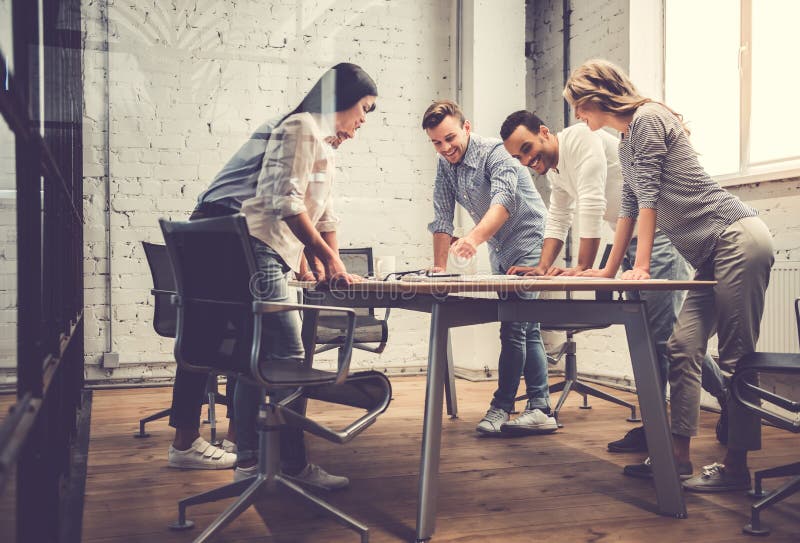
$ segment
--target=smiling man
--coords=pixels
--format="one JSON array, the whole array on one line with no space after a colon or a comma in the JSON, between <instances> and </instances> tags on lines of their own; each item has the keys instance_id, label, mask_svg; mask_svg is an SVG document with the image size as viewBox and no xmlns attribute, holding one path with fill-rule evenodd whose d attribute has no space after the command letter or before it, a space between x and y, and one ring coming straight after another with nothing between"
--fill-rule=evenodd
<instances>
[{"instance_id":1,"label":"smiling man","mask_svg":"<svg viewBox=\"0 0 800 543\"><path fill-rule=\"evenodd\" d=\"M455 101L434 101L423 116L422 126L439 155L434 194L434 221L428 225L433 237L435 269L445 270L449 251L462 258L473 258L480 244L487 243L493 273L504 274L515 266L532 266L539 261L546 210L528 172L506 152L500 140L481 137L471 132L471 125ZM557 430L557 424L550 412L546 357L538 323L505 322L501 324L501 350L498 367L498 386L488 411L475 430L483 434L509 433L514 434L548 433ZM476 225L469 233L452 244L454 208L456 202L465 208ZM525 411L515 420L509 420L522 374L525 378L528 401ZM519 297L534 298L536 293L519 293Z\"/></svg>"},{"instance_id":2,"label":"smiling man","mask_svg":"<svg viewBox=\"0 0 800 543\"><path fill-rule=\"evenodd\" d=\"M554 135L534 113L523 110L511 114L502 125L501 132L505 147L512 156L541 175L546 175L552 187L548 219L545 231L541 260L536 266L522 270L536 275L572 275L585 269L591 268L597 253L604 218L614 228L618 214L621 188L621 172L617 156L618 140L605 131L592 132L586 125L578 124ZM577 266L566 270L553 265L560 252L574 217L577 203L580 241Z\"/></svg>"},{"instance_id":3,"label":"smiling man","mask_svg":"<svg viewBox=\"0 0 800 543\"><path fill-rule=\"evenodd\" d=\"M549 211L540 262L533 267L513 266L509 272L536 275L571 275L592 267L599 245L603 219L614 229L620 208L622 176L618 155L619 139L602 130L593 131L583 123L571 126L554 135L534 113L522 109L509 115L502 125L500 133L507 151L522 164L547 177L552 187ZM642 299L647 302L649 324L651 329L659 362L659 369L664 396L669 364L666 343L671 334L684 293L668 291L627 292L627 298ZM663 233L657 230L654 238L650 274L653 279L690 279L687 265ZM566 269L553 266L573 222L577 206L580 241L577 267ZM717 364L706 354L702 368L702 386L724 405L724 383ZM610 452L647 452L647 446L643 427L637 427L618 440L608 443ZM623 260L623 268L630 269L635 261L637 240L634 236ZM727 419L724 414L718 427L718 437L727 434L722 427Z\"/></svg>"}]
</instances>

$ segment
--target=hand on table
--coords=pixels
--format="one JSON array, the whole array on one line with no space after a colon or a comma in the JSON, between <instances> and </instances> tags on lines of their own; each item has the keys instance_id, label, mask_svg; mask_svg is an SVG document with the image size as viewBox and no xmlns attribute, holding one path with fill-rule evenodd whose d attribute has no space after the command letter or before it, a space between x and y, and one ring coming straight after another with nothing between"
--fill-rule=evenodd
<instances>
[{"instance_id":1,"label":"hand on table","mask_svg":"<svg viewBox=\"0 0 800 543\"><path fill-rule=\"evenodd\" d=\"M649 271L641 268L634 267L633 269L625 271L621 276L621 279L626 280L646 280L650 279L650 275Z\"/></svg>"},{"instance_id":2,"label":"hand on table","mask_svg":"<svg viewBox=\"0 0 800 543\"><path fill-rule=\"evenodd\" d=\"M507 271L507 275L534 276L541 276L546 275L547 271L544 267L538 266L511 266Z\"/></svg>"},{"instance_id":3,"label":"hand on table","mask_svg":"<svg viewBox=\"0 0 800 543\"><path fill-rule=\"evenodd\" d=\"M600 269L590 269L584 270L576 274L576 275L584 277L609 278L614 278L614 274L605 268Z\"/></svg>"}]
</instances>

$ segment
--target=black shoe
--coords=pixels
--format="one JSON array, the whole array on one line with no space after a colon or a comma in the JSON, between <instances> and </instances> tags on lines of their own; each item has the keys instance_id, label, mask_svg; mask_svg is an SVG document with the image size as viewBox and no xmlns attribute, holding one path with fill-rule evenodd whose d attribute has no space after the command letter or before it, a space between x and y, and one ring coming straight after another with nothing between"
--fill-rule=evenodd
<instances>
[{"instance_id":1,"label":"black shoe","mask_svg":"<svg viewBox=\"0 0 800 543\"><path fill-rule=\"evenodd\" d=\"M608 443L607 447L609 452L648 452L647 444L643 426L640 426L629 431L622 439Z\"/></svg>"},{"instance_id":2,"label":"black shoe","mask_svg":"<svg viewBox=\"0 0 800 543\"><path fill-rule=\"evenodd\" d=\"M623 474L630 477L646 479L653 479L652 462L648 456L641 464L626 465L623 470ZM678 463L677 469L680 480L687 480L692 478L693 468L692 463Z\"/></svg>"}]
</instances>

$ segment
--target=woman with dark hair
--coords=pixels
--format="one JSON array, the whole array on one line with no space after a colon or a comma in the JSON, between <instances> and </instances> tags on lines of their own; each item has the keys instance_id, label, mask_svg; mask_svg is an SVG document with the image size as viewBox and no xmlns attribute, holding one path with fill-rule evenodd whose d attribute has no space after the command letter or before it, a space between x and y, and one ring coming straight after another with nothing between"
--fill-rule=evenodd
<instances>
[{"instance_id":1,"label":"woman with dark hair","mask_svg":"<svg viewBox=\"0 0 800 543\"><path fill-rule=\"evenodd\" d=\"M332 189L335 170L334 150L345 141L354 137L357 130L366 120L366 114L374 109L378 89L369 75L355 64L341 63L328 70L311 89L298 107L280 121L267 142L254 197L244 202L242 208L252 235L276 251L290 268L299 272L304 250L318 280L349 280L338 254L335 226L338 221L332 210Z\"/></svg>"},{"instance_id":2,"label":"woman with dark hair","mask_svg":"<svg viewBox=\"0 0 800 543\"><path fill-rule=\"evenodd\" d=\"M217 175L209 188L200 195L193 219L231 214L241 211L246 217L259 272L252 285L256 295L263 301L289 301L288 273L295 270L301 278L348 284L357 279L348 273L338 254L337 223L332 204L335 169L335 150L345 141L352 138L375 106L377 87L370 76L356 64L340 63L326 71L293 111L261 125ZM173 394L173 410L184 415L171 418L170 422L176 429L176 438L170 450L170 466L203 469L226 467L227 455L210 462L208 444L198 436L199 411L204 381L179 370ZM258 445L256 427L258 406L263 399L259 388L242 382L236 384L232 411L236 429L237 467L234 478L239 479L255 474ZM306 484L328 489L346 487L348 479L329 475L317 466L308 463L302 430L287 429L282 431L281 446L282 467L284 474ZM304 358L297 313L284 313L265 317L261 351L272 358ZM306 271L303 252L314 268ZM233 443L225 440L225 449L233 450Z\"/></svg>"},{"instance_id":3,"label":"woman with dark hair","mask_svg":"<svg viewBox=\"0 0 800 543\"><path fill-rule=\"evenodd\" d=\"M335 150L345 141L352 138L365 121L367 113L374 110L377 91L374 81L359 66L343 62L328 70L312 88L297 108L278 123L267 140L254 195L242 202L242 211L246 217L259 272L253 283L254 293L263 301L290 302L287 274L291 271L300 272L304 252L318 280L348 285L357 279L348 273L339 256L336 229L338 220L333 211L333 188L335 173ZM240 381L236 386L235 403L238 457L234 480L256 475L258 446L256 423L258 405L263 399L259 388ZM308 485L326 489L343 488L349 484L348 478L328 474L318 466L308 462L303 431L287 427L281 431L281 463L284 474ZM302 362L304 353L300 333L299 316L293 311L265 317L261 348L271 358L290 358Z\"/></svg>"}]
</instances>

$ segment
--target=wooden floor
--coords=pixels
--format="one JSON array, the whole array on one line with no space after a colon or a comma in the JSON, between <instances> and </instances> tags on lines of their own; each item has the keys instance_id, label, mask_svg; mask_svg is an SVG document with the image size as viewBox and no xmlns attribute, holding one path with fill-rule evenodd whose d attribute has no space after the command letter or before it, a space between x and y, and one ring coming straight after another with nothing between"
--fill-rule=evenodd
<instances>
[{"instance_id":1,"label":"wooden floor","mask_svg":"<svg viewBox=\"0 0 800 543\"><path fill-rule=\"evenodd\" d=\"M473 430L486 408L495 384L457 381L460 419L444 421L436 542L674 542L681 541L714 542L754 541L740 531L748 520L750 499L742 494L686 495L689 519L677 520L654 515L655 494L651 482L628 479L621 474L622 465L642 459L636 454L609 454L604 445L633 426L624 420L629 412L596 399L591 410L579 410L580 396L571 397L562 413L563 429L553 435L508 439L479 438ZM166 526L175 519L178 499L231 481L232 472L182 471L166 468L166 454L172 435L165 420L149 425L151 439L132 439L140 417L169 405L170 388L95 391L94 395L83 533L85 542L189 542L225 508L223 502L190 508L189 516L198 526L189 532L171 532ZM377 423L349 445L337 446L309 436L312 458L331 472L351 477L350 489L326 495L326 499L369 526L372 542L413 542L424 386L424 377L394 378L394 402ZM296 508L296 502L267 499L225 529L218 541L313 542L356 542L358 536L314 511ZM751 466L756 469L797 461L799 437L773 428L764 428L764 449L753 456ZM762 518L773 530L768 542L800 542L800 495L796 495L765 513ZM701 435L693 442L695 467L719 459L722 449L712 437L717 415L703 412ZM310 413L331 424L345 420L341 409L322 413L320 404L310 405Z\"/></svg>"}]
</instances>

